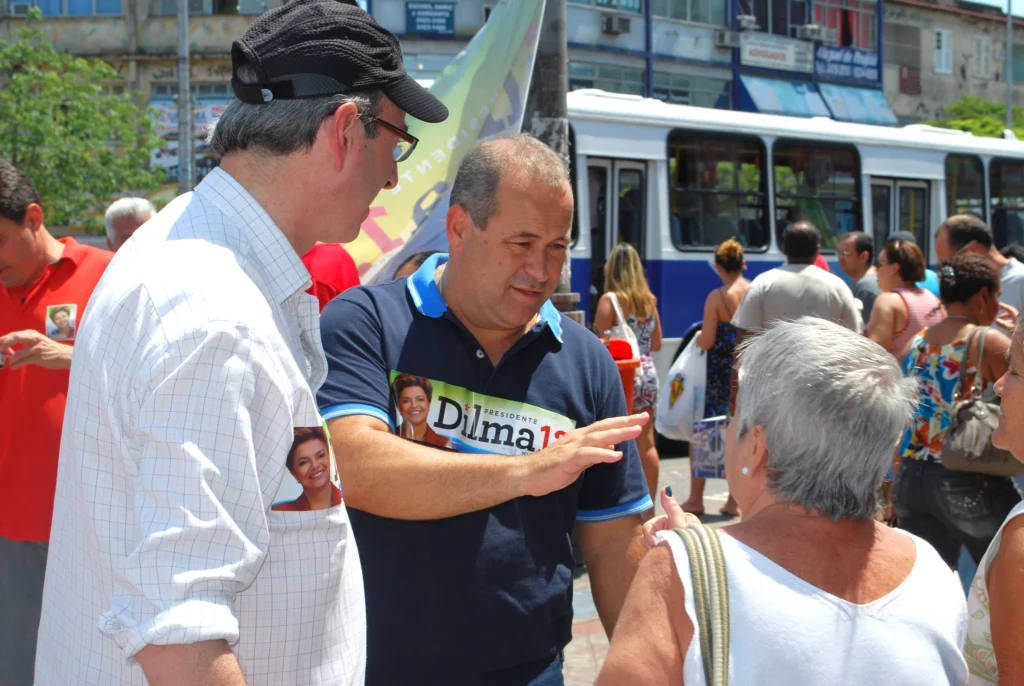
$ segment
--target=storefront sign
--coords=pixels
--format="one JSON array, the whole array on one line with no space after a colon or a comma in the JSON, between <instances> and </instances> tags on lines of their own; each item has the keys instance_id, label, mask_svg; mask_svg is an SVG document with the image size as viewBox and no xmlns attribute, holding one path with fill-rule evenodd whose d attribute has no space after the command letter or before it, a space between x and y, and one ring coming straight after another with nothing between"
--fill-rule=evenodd
<instances>
[{"instance_id":1,"label":"storefront sign","mask_svg":"<svg viewBox=\"0 0 1024 686\"><path fill-rule=\"evenodd\" d=\"M815 59L815 72L819 77L828 78L836 78L878 82L879 78L879 57L877 52L848 48L822 45L817 48Z\"/></svg>"},{"instance_id":2,"label":"storefront sign","mask_svg":"<svg viewBox=\"0 0 1024 686\"><path fill-rule=\"evenodd\" d=\"M454 35L454 2L406 2L407 14L407 33L429 34L436 35Z\"/></svg>"},{"instance_id":3,"label":"storefront sign","mask_svg":"<svg viewBox=\"0 0 1024 686\"><path fill-rule=\"evenodd\" d=\"M814 70L813 43L769 34L753 32L741 32L740 37L740 61L742 65L772 69L806 73L810 73Z\"/></svg>"}]
</instances>

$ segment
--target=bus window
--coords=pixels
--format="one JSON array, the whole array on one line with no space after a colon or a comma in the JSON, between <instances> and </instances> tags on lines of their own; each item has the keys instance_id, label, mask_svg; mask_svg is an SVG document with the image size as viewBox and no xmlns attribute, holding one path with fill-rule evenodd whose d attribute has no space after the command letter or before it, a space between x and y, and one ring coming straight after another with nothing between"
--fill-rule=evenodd
<instances>
[{"instance_id":1,"label":"bus window","mask_svg":"<svg viewBox=\"0 0 1024 686\"><path fill-rule=\"evenodd\" d=\"M670 219L671 240L679 250L717 247L724 240L735 237L748 249L766 248L769 242L766 217L766 180L761 173L764 157L764 146L759 138L751 136L733 136L673 130L668 139Z\"/></svg>"},{"instance_id":2,"label":"bus window","mask_svg":"<svg viewBox=\"0 0 1024 686\"><path fill-rule=\"evenodd\" d=\"M967 155L947 155L945 165L946 199L946 216L961 214L973 214L985 220L984 166L980 158Z\"/></svg>"},{"instance_id":3,"label":"bus window","mask_svg":"<svg viewBox=\"0 0 1024 686\"><path fill-rule=\"evenodd\" d=\"M860 213L859 157L854 147L798 141L779 141L773 147L773 163L775 183L777 241L781 246L783 230L789 225L798 221L811 221L821 233L822 250L836 249L841 234L858 229Z\"/></svg>"},{"instance_id":4,"label":"bus window","mask_svg":"<svg viewBox=\"0 0 1024 686\"><path fill-rule=\"evenodd\" d=\"M990 164L991 214L991 224L996 245L1000 248L1012 243L1024 244L1024 160L993 159Z\"/></svg>"}]
</instances>

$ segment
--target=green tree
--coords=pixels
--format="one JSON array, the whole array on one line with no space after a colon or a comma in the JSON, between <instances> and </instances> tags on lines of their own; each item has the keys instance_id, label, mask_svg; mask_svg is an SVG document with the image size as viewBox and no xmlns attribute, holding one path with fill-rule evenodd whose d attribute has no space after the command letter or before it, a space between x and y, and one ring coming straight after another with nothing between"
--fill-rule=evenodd
<instances>
[{"instance_id":1,"label":"green tree","mask_svg":"<svg viewBox=\"0 0 1024 686\"><path fill-rule=\"evenodd\" d=\"M970 132L976 136L1001 137L1005 126L1006 105L1001 103L994 103L972 96L964 96L961 100L946 106L940 119L926 123L936 126ZM1018 138L1024 140L1024 107L1014 105L1013 114L1012 129Z\"/></svg>"},{"instance_id":2,"label":"green tree","mask_svg":"<svg viewBox=\"0 0 1024 686\"><path fill-rule=\"evenodd\" d=\"M51 225L82 224L95 231L101 223L97 214L113 196L126 192L143 193L156 189L163 177L162 170L149 170L150 151L160 144L147 110L126 94L115 95L105 91L102 84L117 79L117 71L105 62L75 57L56 51L37 24L42 14L34 7L24 27L13 31L14 40L0 42L0 153L27 174L42 195L46 220Z\"/></svg>"}]
</instances>

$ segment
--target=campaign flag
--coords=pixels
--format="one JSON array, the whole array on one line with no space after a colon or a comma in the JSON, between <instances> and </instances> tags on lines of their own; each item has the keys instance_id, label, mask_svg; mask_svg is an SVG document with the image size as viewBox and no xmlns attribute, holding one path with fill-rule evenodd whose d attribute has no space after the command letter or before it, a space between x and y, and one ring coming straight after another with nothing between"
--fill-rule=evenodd
<instances>
[{"instance_id":1,"label":"campaign flag","mask_svg":"<svg viewBox=\"0 0 1024 686\"><path fill-rule=\"evenodd\" d=\"M450 189L463 156L479 141L516 134L520 131L533 68L545 0L499 0L485 25L443 71L428 90L448 107L450 114L445 123L426 124L409 116L409 131L420 140L413 156L398 165L398 184L395 188L382 190L372 204L357 239L345 247L357 263L363 284L389 280L405 257L421 250L447 249L444 229Z\"/></svg>"}]
</instances>

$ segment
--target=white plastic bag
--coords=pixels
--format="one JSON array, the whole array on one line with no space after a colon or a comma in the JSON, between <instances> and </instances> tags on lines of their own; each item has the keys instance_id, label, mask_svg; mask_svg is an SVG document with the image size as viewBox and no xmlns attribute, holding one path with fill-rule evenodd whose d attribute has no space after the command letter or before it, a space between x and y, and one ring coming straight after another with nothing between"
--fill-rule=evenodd
<instances>
[{"instance_id":1,"label":"white plastic bag","mask_svg":"<svg viewBox=\"0 0 1024 686\"><path fill-rule=\"evenodd\" d=\"M615 292L609 293L612 304L615 311L617 320L610 330L609 338L617 338L625 340L629 343L633 354L633 359L640 359L640 354L639 347L636 335L626 322L619 304Z\"/></svg>"},{"instance_id":2,"label":"white plastic bag","mask_svg":"<svg viewBox=\"0 0 1024 686\"><path fill-rule=\"evenodd\" d=\"M706 352L696 344L699 331L691 340L669 369L662 386L655 418L655 429L668 439L688 441L693 438L693 422L703 419L706 387Z\"/></svg>"}]
</instances>

